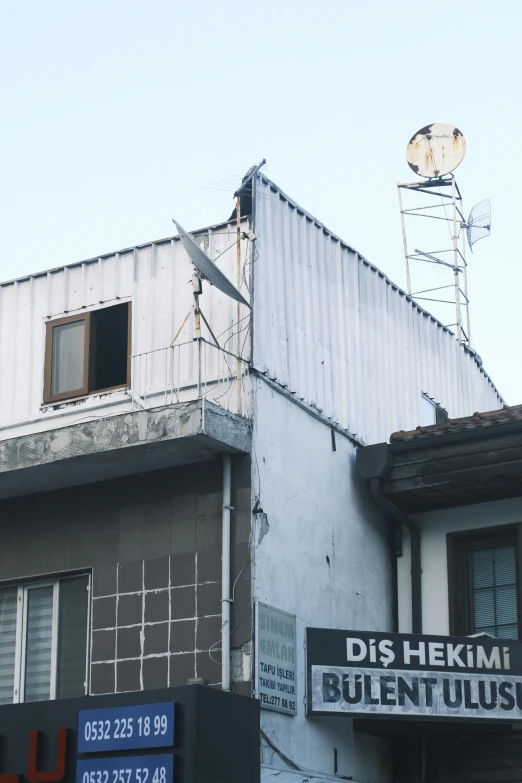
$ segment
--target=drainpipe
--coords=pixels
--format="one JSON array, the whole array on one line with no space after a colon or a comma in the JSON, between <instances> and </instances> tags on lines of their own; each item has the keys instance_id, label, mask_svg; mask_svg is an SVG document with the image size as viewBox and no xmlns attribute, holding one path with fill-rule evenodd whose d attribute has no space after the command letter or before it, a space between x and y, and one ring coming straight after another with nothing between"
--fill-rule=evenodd
<instances>
[{"instance_id":1,"label":"drainpipe","mask_svg":"<svg viewBox=\"0 0 522 783\"><path fill-rule=\"evenodd\" d=\"M230 523L231 501L231 454L226 451L223 455L223 493L222 516L222 624L221 638L222 658L222 690L230 692L230 607L231 603L230 588Z\"/></svg>"},{"instance_id":2,"label":"drainpipe","mask_svg":"<svg viewBox=\"0 0 522 783\"><path fill-rule=\"evenodd\" d=\"M409 516L380 494L378 490L379 480L373 477L370 481L370 490L373 499L381 509L407 528L410 534L411 542L411 583L412 605L412 633L417 634L422 634L422 583L421 550L420 531L418 526Z\"/></svg>"}]
</instances>

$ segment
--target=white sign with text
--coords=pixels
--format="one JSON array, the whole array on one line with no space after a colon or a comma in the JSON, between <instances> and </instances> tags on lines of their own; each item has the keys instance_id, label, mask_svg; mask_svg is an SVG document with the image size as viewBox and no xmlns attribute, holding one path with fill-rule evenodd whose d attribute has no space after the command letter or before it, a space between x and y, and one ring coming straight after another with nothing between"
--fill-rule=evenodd
<instances>
[{"instance_id":1,"label":"white sign with text","mask_svg":"<svg viewBox=\"0 0 522 783\"><path fill-rule=\"evenodd\" d=\"M274 710L295 716L297 710L296 671L296 617L261 603L257 601L256 606L256 694L261 703L262 708Z\"/></svg>"}]
</instances>

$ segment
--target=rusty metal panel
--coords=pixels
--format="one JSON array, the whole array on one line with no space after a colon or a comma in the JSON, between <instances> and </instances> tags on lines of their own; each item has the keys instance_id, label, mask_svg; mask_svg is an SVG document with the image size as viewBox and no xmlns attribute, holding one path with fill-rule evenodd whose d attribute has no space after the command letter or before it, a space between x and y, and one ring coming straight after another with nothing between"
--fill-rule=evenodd
<instances>
[{"instance_id":1,"label":"rusty metal panel","mask_svg":"<svg viewBox=\"0 0 522 783\"><path fill-rule=\"evenodd\" d=\"M464 157L466 149L465 139L461 131L456 127L443 123L434 123L419 130L409 141L406 155L409 166L418 175L429 178L443 176L451 172L460 164Z\"/></svg>"},{"instance_id":2,"label":"rusty metal panel","mask_svg":"<svg viewBox=\"0 0 522 783\"><path fill-rule=\"evenodd\" d=\"M421 393L426 393L447 409L451 418L502 407L503 399L474 354L458 344L453 334L417 305L381 272L263 177L259 175L256 181L255 230L259 255L254 268L254 330L253 363L258 370L339 426L368 443L388 440L392 431L415 428L421 421Z\"/></svg>"},{"instance_id":3,"label":"rusty metal panel","mask_svg":"<svg viewBox=\"0 0 522 783\"><path fill-rule=\"evenodd\" d=\"M64 425L91 416L104 416L130 409L134 403L126 390L92 396L53 407L42 405L45 335L47 320L128 301L132 301L132 354L143 354L169 347L193 304L191 263L180 241L174 237L8 282L0 285L0 440ZM237 348L236 328L238 304L205 281L201 298L201 307L215 334L228 341L226 347L234 354ZM216 264L231 280L237 279L235 222L197 232L198 239L213 259L219 256ZM165 361L153 357L148 364L147 392L159 396L165 392ZM189 360L180 362L176 384L184 390L184 398L194 398L194 393L185 388L194 383L194 352L186 351ZM206 353L207 379L224 371L216 352L209 349ZM178 335L177 343L189 343L194 337L193 318L189 317ZM241 245L247 280L252 248L250 240L243 239ZM250 343L244 330L240 338L241 355L248 360ZM249 309L241 305L241 317L248 317ZM250 299L245 281L240 291ZM203 325L203 338L212 339Z\"/></svg>"}]
</instances>

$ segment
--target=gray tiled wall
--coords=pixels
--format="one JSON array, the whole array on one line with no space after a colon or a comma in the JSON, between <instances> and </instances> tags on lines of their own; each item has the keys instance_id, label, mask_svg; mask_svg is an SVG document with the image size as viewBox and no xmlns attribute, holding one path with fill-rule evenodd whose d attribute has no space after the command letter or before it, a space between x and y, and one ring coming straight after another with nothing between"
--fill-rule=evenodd
<instances>
[{"instance_id":1,"label":"gray tiled wall","mask_svg":"<svg viewBox=\"0 0 522 783\"><path fill-rule=\"evenodd\" d=\"M220 684L221 596L221 548L213 548L156 558L95 567L94 576L91 688L92 693L158 688L183 684L190 678L199 677L211 684ZM237 645L241 636L245 641L249 639L250 616L246 605L241 616L235 618L232 628L240 621L232 643ZM235 546L232 559L232 577L234 581L248 560L248 545ZM249 582L243 576L240 589L241 604L249 603Z\"/></svg>"},{"instance_id":2,"label":"gray tiled wall","mask_svg":"<svg viewBox=\"0 0 522 783\"><path fill-rule=\"evenodd\" d=\"M91 673L91 693L158 688L185 683L195 676L215 685L220 682L221 576L221 461L216 461L0 502L0 580L10 580L83 569L93 570ZM237 458L233 460L232 578L235 583L232 617L232 647L241 647L251 639L250 559L250 460ZM250 693L250 682L237 682L233 688L240 693Z\"/></svg>"}]
</instances>

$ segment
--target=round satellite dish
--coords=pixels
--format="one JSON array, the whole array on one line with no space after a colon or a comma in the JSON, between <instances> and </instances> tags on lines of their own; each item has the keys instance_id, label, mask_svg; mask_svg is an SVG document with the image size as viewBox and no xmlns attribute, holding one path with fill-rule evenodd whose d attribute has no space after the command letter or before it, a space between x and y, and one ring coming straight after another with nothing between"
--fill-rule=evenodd
<instances>
[{"instance_id":1,"label":"round satellite dish","mask_svg":"<svg viewBox=\"0 0 522 783\"><path fill-rule=\"evenodd\" d=\"M409 142L406 155L409 166L417 175L428 178L440 177L453 171L463 160L466 148L465 138L459 129L451 125L442 123L434 123L423 128L416 133Z\"/></svg>"}]
</instances>

